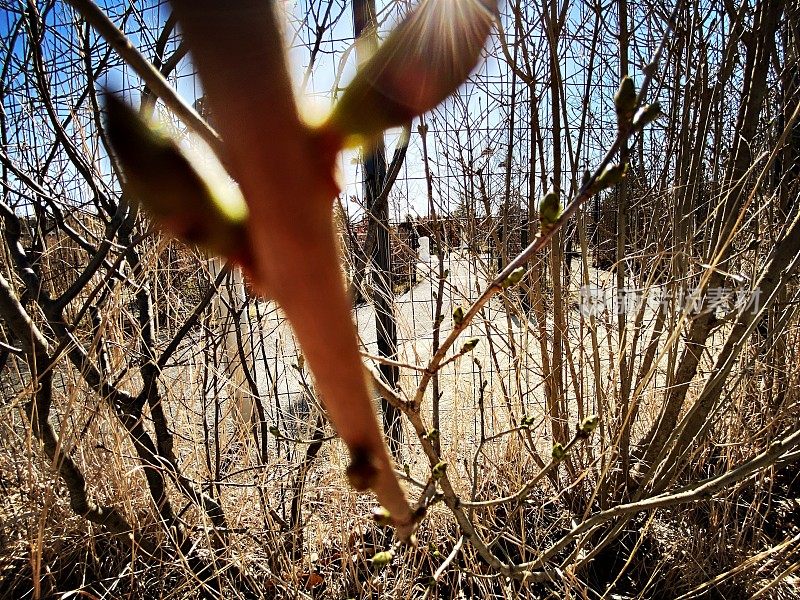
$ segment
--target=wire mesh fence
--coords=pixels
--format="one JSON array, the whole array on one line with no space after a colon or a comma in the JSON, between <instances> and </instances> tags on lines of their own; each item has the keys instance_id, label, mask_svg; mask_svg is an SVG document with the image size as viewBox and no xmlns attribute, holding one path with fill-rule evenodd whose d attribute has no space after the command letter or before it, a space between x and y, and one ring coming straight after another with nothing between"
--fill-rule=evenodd
<instances>
[{"instance_id":1,"label":"wire mesh fence","mask_svg":"<svg viewBox=\"0 0 800 600\"><path fill-rule=\"evenodd\" d=\"M428 117L433 147L430 159L433 198L428 198L419 140L412 136L409 153L391 193L392 282L397 293L394 306L400 325L400 356L416 363L431 346L435 258L422 266L417 255L419 237L427 237L444 258L445 268L462 278L444 304L445 315L459 303L467 303L505 261L519 253L530 237L531 205L526 186L536 194L549 185L546 174L551 157L539 157L541 169L529 171L528 137L534 135L531 97L548 92L520 82L506 63L492 54L457 97ZM144 88L135 73L62 3L44 5L39 46L45 81L35 81L24 61L31 51L29 36L21 35L25 15L14 6L5 7L3 18L10 54L4 97L7 163L32 166L47 187L39 198L6 190L11 208L29 216L48 248L49 274L53 282L68 282L86 260L80 252L95 247L112 212L107 209L120 191L98 129L97 99L87 87L109 88L136 104ZM329 100L353 71L347 53L354 43L347 4L311 2L287 5L289 53L305 97ZM258 389L275 396L265 416L270 422L290 418L291 407L303 404L303 386L290 366L298 363L295 344L274 305L260 305L246 293L233 295L226 309L257 320L245 327ZM189 102L202 108L202 92L191 61L171 23L167 2L133 4L108 2L102 6L138 49L157 65L174 63L168 79ZM157 240L150 250L156 263L157 325L165 341L212 279L201 257ZM355 155L342 158L343 189L340 197L347 216L350 245L363 245L370 219L362 200ZM574 103L588 83L581 54L591 39L580 34L590 16L586 7L576 7L567 20L574 31L565 59L565 95ZM453 378L472 382L469 397L473 403L483 378L510 378L509 347L499 349L496 364L479 371L472 360L460 360L453 364ZM609 84L595 88L596 119L588 130L586 156L598 156L610 135ZM356 308L366 351L374 353L375 334L367 306ZM89 223L96 229L77 242L59 229L61 216L78 232ZM180 364L187 367L202 358L194 339L183 346ZM380 22L394 23L405 8L390 2L379 10ZM550 147L545 111L540 107L542 121L534 125L544 147ZM490 305L484 318L493 323L504 309ZM540 385L541 373L535 379L523 393L526 398ZM180 127L157 103L158 116ZM53 111L62 129L55 132L48 111ZM227 378L225 365L217 367L216 379ZM70 150L59 144L62 135L73 141ZM614 235L607 224L602 234L607 243ZM606 207L603 218L613 224L614 216ZM467 199L484 196L476 208ZM469 130L458 125L470 116ZM508 106L509 92L515 100ZM537 370L533 362L525 369Z\"/></svg>"},{"instance_id":2,"label":"wire mesh fence","mask_svg":"<svg viewBox=\"0 0 800 600\"><path fill-rule=\"evenodd\" d=\"M299 512L318 527L316 509L343 516L359 499L346 495L329 467L345 463L340 446L324 445L325 469L313 465L318 447L332 435L309 370L279 305L252 292L239 270L158 232L127 197L103 131L103 95L107 89L154 116L187 147L208 151L94 30L65 2L0 3L2 134L3 272L57 356L53 417L70 452L79 453L92 482L113 471L109 489L132 489L142 464L168 478L187 504L174 513L194 511L214 521L203 493L237 513L235 547L256 530L264 546L303 528L284 526ZM723 271L708 265L726 224L719 215L725 196L737 185L731 160L741 103L719 101L750 84L728 43L728 6L710 0L683 7L681 41L669 44L649 96L662 100L669 126L658 121L632 139L625 190L609 189L586 201L546 249L530 258L522 285L503 290L485 304L444 359L420 408L426 423L439 423L442 457L460 477L459 495L476 501L484 493L506 498L548 460L557 436L595 412L602 415L603 445L586 447L568 468L576 489L560 492L558 475L541 485L577 513L631 499L619 491L634 459L617 448L625 434L636 443L669 421L658 412L678 387L701 399L732 330L730 297L702 310L718 319L703 340L694 376L682 382L680 366L698 343L684 302L714 271L717 287L753 293L760 266L771 256L759 240L779 240L796 195L774 167L775 192L763 207L733 205L744 217L729 234L736 245ZM459 316L540 233L538 198L553 187L569 200L617 138L618 4L564 3L558 15L530 3L501 3L498 24L479 66L455 95L413 124L404 158L388 190L388 219L378 219L365 190L364 155L348 150L338 160L340 191L335 208L343 259L342 276L353 292L354 315L365 363L397 367L399 396L408 402L427 376L426 365ZM288 61L301 111L311 121L334 100L357 71L351 5L343 0L299 0L274 4L285 22ZM746 432L747 393L777 396L772 416L756 415L759 436L740 435L725 459L732 463L786 415L797 329L787 312L764 318L741 359L743 376L718 395L736 403L724 418ZM191 57L166 1L104 1L97 4L190 105L213 124ZM4 322L0 331L5 453L12 457L29 430L17 411L34 393L20 340ZM631 69L639 85L667 29L668 13L661 2L627 1ZM422 445L406 422L406 444L398 457L412 483L430 475ZM122 440L115 419L134 405L158 458L147 462L148 443ZM378 30L386 33L411 8L406 1L385 1L377 4ZM750 141L761 149L776 143L777 111L754 126ZM389 264L383 274L370 254L370 236L387 229ZM375 273L389 280L391 333L382 318ZM770 66L764 78L772 101L786 74ZM393 129L384 136L389 156L403 145L403 133ZM729 73L712 95L702 95L711 73ZM173 441L162 448L158 411L170 425ZM559 38L552 40L543 22L557 17ZM787 291L778 308L786 312L797 299ZM390 335L395 350L387 356L378 339ZM548 534L527 543L545 548ZM688 64L689 46L702 64ZM132 502L150 506L140 490ZM571 528L555 519L554 532ZM156 364L155 390L147 384ZM331 509L326 494L342 503Z\"/></svg>"}]
</instances>

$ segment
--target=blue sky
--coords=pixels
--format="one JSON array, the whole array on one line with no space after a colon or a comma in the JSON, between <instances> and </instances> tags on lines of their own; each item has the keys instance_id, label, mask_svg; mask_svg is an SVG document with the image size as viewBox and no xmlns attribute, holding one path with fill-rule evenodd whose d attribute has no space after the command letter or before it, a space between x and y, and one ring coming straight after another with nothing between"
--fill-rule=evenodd
<instances>
[{"instance_id":1,"label":"blue sky","mask_svg":"<svg viewBox=\"0 0 800 600\"><path fill-rule=\"evenodd\" d=\"M424 117L430 126L428 142L431 155L436 200L444 212L456 208L464 192L464 177L456 155L472 153L476 165L484 169L490 193L499 199L505 194L504 164L508 150L508 124L510 117L511 71L497 48L498 39L494 35L489 43L493 56L479 66L471 80L451 99ZM325 34L319 58L308 81L308 93L318 98L330 99L336 71L345 52L352 43L352 21L348 2L336 25ZM415 121L408 156L392 196L393 218L403 218L406 213L427 214L427 201L420 143ZM601 154L613 133L614 119L610 104L616 82L616 60L612 52L606 51L604 61L596 63L596 78L601 76L608 86L590 100L594 120L589 121L588 154L590 160ZM290 0L285 3L287 40L294 42L289 52L290 70L299 85L308 62L313 23L304 22L302 18L312 0ZM526 196L528 188L528 90L518 81L515 138L513 156L512 191ZM582 100L585 57L576 41L563 44L561 70L567 84L567 116L575 127ZM134 44L150 46L153 34L168 16L168 5L151 0L136 4L140 10L128 19L125 29ZM56 66L62 52L66 57L75 38L74 28L70 26L71 11L60 2L48 18L48 23L56 25L45 43L45 54ZM356 153L347 153L341 158L344 186L342 195L353 215L360 211L359 201L349 203L349 198L361 196L360 175ZM193 100L203 94L190 62L185 59L171 80L184 97ZM587 10L583 2L574 2L570 10L567 27L573 40L590 37L592 22L586 24ZM138 89L140 84L129 68L117 64L99 81L114 89ZM72 73L54 68L51 81L65 96L59 105L66 119L71 108L67 98L79 85ZM379 0L379 13L384 22L382 34L401 16L398 3ZM99 1L117 23L126 3L113 0ZM537 16L529 7L531 28L526 35L533 40L544 35ZM0 19L4 40L8 39L9 28L17 16L6 9ZM343 68L342 82L346 82L356 71L355 53L351 53ZM609 12L604 18L602 35L609 39L613 29L613 15ZM539 116L546 130L549 101L544 94ZM386 137L389 157L398 135L390 131ZM537 82L537 92L542 94L548 82ZM464 122L469 123L473 133L467 137ZM7 99L7 103L25 100L19 97ZM632 71L637 73L637 61L634 56ZM542 173L534 174L538 182Z\"/></svg>"}]
</instances>

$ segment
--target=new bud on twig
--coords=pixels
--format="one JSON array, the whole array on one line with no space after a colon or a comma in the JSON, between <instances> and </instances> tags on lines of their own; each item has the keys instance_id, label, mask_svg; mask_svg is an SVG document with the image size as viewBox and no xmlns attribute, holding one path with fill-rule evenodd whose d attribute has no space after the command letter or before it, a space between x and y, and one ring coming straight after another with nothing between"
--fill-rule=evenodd
<instances>
[{"instance_id":1,"label":"new bud on twig","mask_svg":"<svg viewBox=\"0 0 800 600\"><path fill-rule=\"evenodd\" d=\"M440 433L438 429L432 428L423 435L423 438L426 439L432 443L436 443L436 442L440 437Z\"/></svg>"},{"instance_id":2,"label":"new bud on twig","mask_svg":"<svg viewBox=\"0 0 800 600\"><path fill-rule=\"evenodd\" d=\"M356 145L374 138L386 129L404 124L414 117L430 110L444 100L460 86L475 66L493 23L497 0L459 0L458 4L433 0L425 0L394 29L374 55L360 69L335 106L326 126L343 137L345 145Z\"/></svg>"},{"instance_id":3,"label":"new bud on twig","mask_svg":"<svg viewBox=\"0 0 800 600\"><path fill-rule=\"evenodd\" d=\"M446 471L447 467L447 462L441 461L434 466L432 470L432 478L437 481L441 479L444 475Z\"/></svg>"},{"instance_id":4,"label":"new bud on twig","mask_svg":"<svg viewBox=\"0 0 800 600\"><path fill-rule=\"evenodd\" d=\"M661 110L660 103L656 101L640 108L636 113L633 119L632 129L637 132L654 121L662 114Z\"/></svg>"},{"instance_id":5,"label":"new bud on twig","mask_svg":"<svg viewBox=\"0 0 800 600\"><path fill-rule=\"evenodd\" d=\"M380 526L389 526L393 524L391 514L388 510L381 506L380 506L373 509L372 514L374 521Z\"/></svg>"},{"instance_id":6,"label":"new bud on twig","mask_svg":"<svg viewBox=\"0 0 800 600\"><path fill-rule=\"evenodd\" d=\"M599 418L597 414L585 417L577 426L577 435L582 438L586 438L590 437L593 432L599 424Z\"/></svg>"},{"instance_id":7,"label":"new bud on twig","mask_svg":"<svg viewBox=\"0 0 800 600\"><path fill-rule=\"evenodd\" d=\"M531 416L523 416L522 420L521 421L521 425L524 427L529 427L535 424L535 417Z\"/></svg>"},{"instance_id":8,"label":"new bud on twig","mask_svg":"<svg viewBox=\"0 0 800 600\"><path fill-rule=\"evenodd\" d=\"M595 183L592 187L592 193L596 193L616 185L627 175L627 163L623 165L619 164L608 165L600 176L595 181Z\"/></svg>"},{"instance_id":9,"label":"new bud on twig","mask_svg":"<svg viewBox=\"0 0 800 600\"><path fill-rule=\"evenodd\" d=\"M559 194L555 191L551 189L541 198L539 205L539 213L542 233L548 233L560 216L562 211Z\"/></svg>"},{"instance_id":10,"label":"new bud on twig","mask_svg":"<svg viewBox=\"0 0 800 600\"><path fill-rule=\"evenodd\" d=\"M454 326L458 327L463 323L464 319L464 311L462 307L458 306L453 310L452 315L453 322Z\"/></svg>"},{"instance_id":11,"label":"new bud on twig","mask_svg":"<svg viewBox=\"0 0 800 600\"><path fill-rule=\"evenodd\" d=\"M185 150L161 129L143 119L139 113L112 93L105 95L107 118L106 125L111 146L125 177L123 189L142 205L155 222L170 234L187 242L199 245L214 254L231 258L245 265L250 264L250 253L247 230L248 210L243 196L211 152L202 159Z\"/></svg>"},{"instance_id":12,"label":"new bud on twig","mask_svg":"<svg viewBox=\"0 0 800 600\"><path fill-rule=\"evenodd\" d=\"M268 429L269 433L277 438L282 438L283 436L278 427L274 425L270 425Z\"/></svg>"},{"instance_id":13,"label":"new bud on twig","mask_svg":"<svg viewBox=\"0 0 800 600\"><path fill-rule=\"evenodd\" d=\"M503 280L502 285L503 289L506 289L520 282L523 277L525 273L525 267L519 267L515 269Z\"/></svg>"},{"instance_id":14,"label":"new bud on twig","mask_svg":"<svg viewBox=\"0 0 800 600\"><path fill-rule=\"evenodd\" d=\"M394 550L389 550L376 553L371 560L372 564L376 569L380 569L388 566L391 562L395 555Z\"/></svg>"},{"instance_id":15,"label":"new bud on twig","mask_svg":"<svg viewBox=\"0 0 800 600\"><path fill-rule=\"evenodd\" d=\"M464 354L472 351L476 347L480 340L478 337L473 337L466 340L463 345L461 349L461 353Z\"/></svg>"},{"instance_id":16,"label":"new bud on twig","mask_svg":"<svg viewBox=\"0 0 800 600\"><path fill-rule=\"evenodd\" d=\"M567 453L561 443L555 443L552 450L552 459L556 462L560 462L566 457Z\"/></svg>"},{"instance_id":17,"label":"new bud on twig","mask_svg":"<svg viewBox=\"0 0 800 600\"><path fill-rule=\"evenodd\" d=\"M636 105L637 95L633 81L630 76L625 75L621 81L618 90L614 96L615 107L618 119L618 124L621 129L627 130L631 124Z\"/></svg>"}]
</instances>

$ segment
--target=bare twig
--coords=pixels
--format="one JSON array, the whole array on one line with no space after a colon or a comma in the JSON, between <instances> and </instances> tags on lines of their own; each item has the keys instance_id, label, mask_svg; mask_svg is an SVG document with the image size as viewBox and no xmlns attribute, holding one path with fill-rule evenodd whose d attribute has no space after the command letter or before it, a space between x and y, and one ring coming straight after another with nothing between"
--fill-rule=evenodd
<instances>
[{"instance_id":1,"label":"bare twig","mask_svg":"<svg viewBox=\"0 0 800 600\"><path fill-rule=\"evenodd\" d=\"M90 0L67 0L92 26L147 85L150 90L158 97L183 121L190 127L212 148L220 158L224 156L219 136L186 101L182 99L161 74L135 47L123 32L121 32L98 6Z\"/></svg>"}]
</instances>

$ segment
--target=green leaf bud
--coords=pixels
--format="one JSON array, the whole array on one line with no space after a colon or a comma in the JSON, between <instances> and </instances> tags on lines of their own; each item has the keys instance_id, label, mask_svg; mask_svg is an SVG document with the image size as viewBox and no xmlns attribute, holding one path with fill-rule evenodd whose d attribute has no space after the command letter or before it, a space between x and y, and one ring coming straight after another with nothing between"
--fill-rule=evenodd
<instances>
[{"instance_id":1,"label":"green leaf bud","mask_svg":"<svg viewBox=\"0 0 800 600\"><path fill-rule=\"evenodd\" d=\"M599 418L597 414L585 417L578 426L578 433L579 437L588 438L597 427L599 424Z\"/></svg>"},{"instance_id":2,"label":"green leaf bud","mask_svg":"<svg viewBox=\"0 0 800 600\"><path fill-rule=\"evenodd\" d=\"M597 178L596 182L597 192L617 185L626 176L628 165L627 164L618 164L608 165L604 170L602 174Z\"/></svg>"},{"instance_id":3,"label":"green leaf bud","mask_svg":"<svg viewBox=\"0 0 800 600\"><path fill-rule=\"evenodd\" d=\"M443 477L446 471L447 467L447 462L441 461L434 466L432 470L432 475L433 479L437 481Z\"/></svg>"},{"instance_id":4,"label":"green leaf bud","mask_svg":"<svg viewBox=\"0 0 800 600\"><path fill-rule=\"evenodd\" d=\"M462 354L470 352L475 349L481 339L477 337L473 337L466 340L463 345L461 349Z\"/></svg>"},{"instance_id":5,"label":"green leaf bud","mask_svg":"<svg viewBox=\"0 0 800 600\"><path fill-rule=\"evenodd\" d=\"M552 450L552 459L556 462L560 462L566 457L567 453L561 443L555 443Z\"/></svg>"},{"instance_id":6,"label":"green leaf bud","mask_svg":"<svg viewBox=\"0 0 800 600\"><path fill-rule=\"evenodd\" d=\"M542 232L548 232L553 226L560 216L562 211L559 193L551 189L541 199L539 205L539 213Z\"/></svg>"},{"instance_id":7,"label":"green leaf bud","mask_svg":"<svg viewBox=\"0 0 800 600\"><path fill-rule=\"evenodd\" d=\"M506 289L520 282L523 277L525 273L525 267L519 267L515 269L503 280L502 285L503 289Z\"/></svg>"},{"instance_id":8,"label":"green leaf bud","mask_svg":"<svg viewBox=\"0 0 800 600\"><path fill-rule=\"evenodd\" d=\"M660 103L656 101L640 108L636 113L633 119L633 130L638 131L654 121L662 114Z\"/></svg>"},{"instance_id":9,"label":"green leaf bud","mask_svg":"<svg viewBox=\"0 0 800 600\"><path fill-rule=\"evenodd\" d=\"M440 436L439 429L433 428L425 433L423 437L433 443L439 440Z\"/></svg>"},{"instance_id":10,"label":"green leaf bud","mask_svg":"<svg viewBox=\"0 0 800 600\"><path fill-rule=\"evenodd\" d=\"M393 524L393 520L390 512L385 508L380 506L373 509L372 514L374 521L380 526L389 526Z\"/></svg>"},{"instance_id":11,"label":"green leaf bud","mask_svg":"<svg viewBox=\"0 0 800 600\"><path fill-rule=\"evenodd\" d=\"M161 129L143 119L139 113L110 92L105 98L107 116L106 126L111 146L124 175L123 189L146 210L156 223L170 234L183 240L203 247L214 254L229 257L247 265L251 260L247 231L248 209L242 194L210 151L202 158L181 146Z\"/></svg>"},{"instance_id":12,"label":"green leaf bud","mask_svg":"<svg viewBox=\"0 0 800 600\"><path fill-rule=\"evenodd\" d=\"M465 80L477 63L493 23L497 0L459 0L457 10L451 2L424 1L394 29L375 53L361 68L335 105L326 127L339 133L344 139L345 145L357 145L371 140L388 128L399 126L432 109L454 92Z\"/></svg>"},{"instance_id":13,"label":"green leaf bud","mask_svg":"<svg viewBox=\"0 0 800 600\"><path fill-rule=\"evenodd\" d=\"M463 323L464 319L464 310L461 306L457 306L453 311L452 316L454 326L458 327Z\"/></svg>"},{"instance_id":14,"label":"green leaf bud","mask_svg":"<svg viewBox=\"0 0 800 600\"><path fill-rule=\"evenodd\" d=\"M619 126L627 129L631 124L636 105L637 95L633 81L630 76L625 75L621 81L618 90L614 96L614 100Z\"/></svg>"},{"instance_id":15,"label":"green leaf bud","mask_svg":"<svg viewBox=\"0 0 800 600\"><path fill-rule=\"evenodd\" d=\"M380 569L385 567L389 565L393 559L395 555L393 550L389 550L376 553L371 560L372 564L376 569Z\"/></svg>"}]
</instances>

